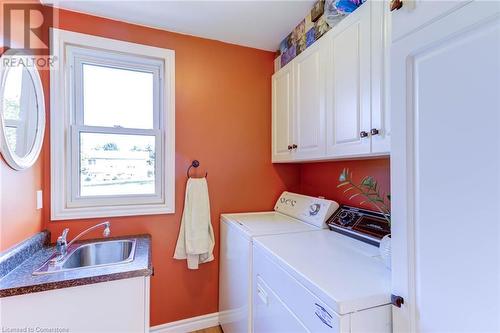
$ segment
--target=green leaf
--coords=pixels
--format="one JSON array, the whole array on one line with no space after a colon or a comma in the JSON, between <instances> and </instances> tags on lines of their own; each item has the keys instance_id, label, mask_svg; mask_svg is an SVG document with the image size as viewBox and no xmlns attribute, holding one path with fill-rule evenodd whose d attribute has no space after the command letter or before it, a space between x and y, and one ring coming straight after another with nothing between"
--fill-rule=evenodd
<instances>
[{"instance_id":1,"label":"green leaf","mask_svg":"<svg viewBox=\"0 0 500 333\"><path fill-rule=\"evenodd\" d=\"M372 187L374 182L373 178L370 176L363 178L361 182L361 186L362 185L369 187Z\"/></svg>"}]
</instances>

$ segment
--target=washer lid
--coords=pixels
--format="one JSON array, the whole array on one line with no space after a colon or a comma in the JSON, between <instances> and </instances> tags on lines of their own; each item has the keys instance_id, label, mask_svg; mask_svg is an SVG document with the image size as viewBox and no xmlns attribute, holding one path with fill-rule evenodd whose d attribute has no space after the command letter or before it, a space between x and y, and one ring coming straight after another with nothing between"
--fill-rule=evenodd
<instances>
[{"instance_id":1,"label":"washer lid","mask_svg":"<svg viewBox=\"0 0 500 333\"><path fill-rule=\"evenodd\" d=\"M281 213L275 212L259 212L257 213L229 214L223 214L222 219L236 224L250 236L267 235L294 232L321 230L316 227Z\"/></svg>"},{"instance_id":2,"label":"washer lid","mask_svg":"<svg viewBox=\"0 0 500 333\"><path fill-rule=\"evenodd\" d=\"M377 247L364 243L329 230L322 230L317 232L300 233L255 237L254 243L258 250L262 250L270 255L269 257L320 298L339 314L344 314L390 303L391 287L391 273L384 265L379 255Z\"/></svg>"}]
</instances>

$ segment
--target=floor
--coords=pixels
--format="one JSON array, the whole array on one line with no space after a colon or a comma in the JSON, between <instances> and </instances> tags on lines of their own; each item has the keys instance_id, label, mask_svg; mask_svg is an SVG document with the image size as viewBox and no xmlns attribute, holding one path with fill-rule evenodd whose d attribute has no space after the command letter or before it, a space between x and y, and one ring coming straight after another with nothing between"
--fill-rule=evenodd
<instances>
[{"instance_id":1,"label":"floor","mask_svg":"<svg viewBox=\"0 0 500 333\"><path fill-rule=\"evenodd\" d=\"M223 333L223 331L221 327L220 326L217 326L208 328L200 330L198 330L190 333Z\"/></svg>"}]
</instances>

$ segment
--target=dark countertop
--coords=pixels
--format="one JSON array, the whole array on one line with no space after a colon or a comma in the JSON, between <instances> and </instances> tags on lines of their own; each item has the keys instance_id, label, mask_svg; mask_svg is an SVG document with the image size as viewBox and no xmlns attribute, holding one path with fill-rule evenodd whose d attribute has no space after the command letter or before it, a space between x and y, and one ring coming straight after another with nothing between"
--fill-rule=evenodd
<instances>
[{"instance_id":1,"label":"dark countertop","mask_svg":"<svg viewBox=\"0 0 500 333\"><path fill-rule=\"evenodd\" d=\"M49 246L50 242L50 232L47 230L43 230L45 231L40 232L11 248L1 253L0 254L0 280L25 261L33 255L44 247Z\"/></svg>"},{"instance_id":2,"label":"dark countertop","mask_svg":"<svg viewBox=\"0 0 500 333\"><path fill-rule=\"evenodd\" d=\"M0 297L5 297L50 290L77 286L135 277L152 275L151 246L151 235L132 235L120 237L112 237L104 239L93 239L75 243L82 244L98 241L125 239L136 239L136 247L133 261L126 263L90 268L84 268L41 275L32 275L32 273L46 262L55 251L53 246L46 246L33 253L25 260L0 279Z\"/></svg>"}]
</instances>

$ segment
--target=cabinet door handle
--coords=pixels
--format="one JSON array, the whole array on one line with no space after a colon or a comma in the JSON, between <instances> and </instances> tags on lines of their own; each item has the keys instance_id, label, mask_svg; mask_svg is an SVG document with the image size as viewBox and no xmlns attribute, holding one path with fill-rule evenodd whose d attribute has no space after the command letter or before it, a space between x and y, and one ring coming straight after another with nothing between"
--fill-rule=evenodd
<instances>
[{"instance_id":1,"label":"cabinet door handle","mask_svg":"<svg viewBox=\"0 0 500 333\"><path fill-rule=\"evenodd\" d=\"M363 138L369 137L368 136L368 132L364 131L361 131L360 133L360 137Z\"/></svg>"},{"instance_id":2,"label":"cabinet door handle","mask_svg":"<svg viewBox=\"0 0 500 333\"><path fill-rule=\"evenodd\" d=\"M375 128L374 128L372 129L371 129L370 133L372 136L380 134L379 130Z\"/></svg>"},{"instance_id":3,"label":"cabinet door handle","mask_svg":"<svg viewBox=\"0 0 500 333\"><path fill-rule=\"evenodd\" d=\"M391 294L391 304L399 308L401 308L401 305L404 304L404 298L400 296Z\"/></svg>"},{"instance_id":4,"label":"cabinet door handle","mask_svg":"<svg viewBox=\"0 0 500 333\"><path fill-rule=\"evenodd\" d=\"M298 148L297 144L293 144L292 147L292 149L297 149Z\"/></svg>"},{"instance_id":5,"label":"cabinet door handle","mask_svg":"<svg viewBox=\"0 0 500 333\"><path fill-rule=\"evenodd\" d=\"M401 0L391 0L390 7L391 12L395 10L399 10L403 5L403 1Z\"/></svg>"},{"instance_id":6,"label":"cabinet door handle","mask_svg":"<svg viewBox=\"0 0 500 333\"><path fill-rule=\"evenodd\" d=\"M292 150L293 149L292 145L288 145L287 148L288 150Z\"/></svg>"}]
</instances>

